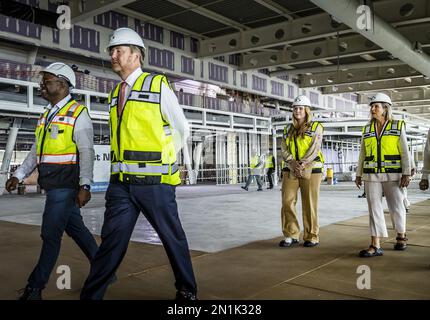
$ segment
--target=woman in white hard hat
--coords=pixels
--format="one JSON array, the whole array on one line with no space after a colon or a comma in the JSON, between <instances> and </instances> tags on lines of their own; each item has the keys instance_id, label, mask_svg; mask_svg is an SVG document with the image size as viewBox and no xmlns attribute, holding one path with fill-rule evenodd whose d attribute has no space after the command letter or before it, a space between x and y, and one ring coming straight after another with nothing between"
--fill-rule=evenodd
<instances>
[{"instance_id":1,"label":"woman in white hard hat","mask_svg":"<svg viewBox=\"0 0 430 320\"><path fill-rule=\"evenodd\" d=\"M391 109L392 101L386 94L378 93L370 99L371 120L363 129L363 133L355 183L359 189L364 180L364 186L367 198L370 220L371 243L368 249L360 251L359 256L366 257L383 256L383 250L380 244L380 237L388 237L384 215L382 199L384 192L388 206L397 234L394 250L405 250L407 245L406 230L406 212L403 202L403 196L401 188L409 186L411 170L404 121L400 120L393 120Z\"/></svg>"},{"instance_id":2,"label":"woman in white hard hat","mask_svg":"<svg viewBox=\"0 0 430 320\"><path fill-rule=\"evenodd\" d=\"M282 190L282 208L281 212L283 233L285 238L279 244L280 247L289 247L299 243L300 229L297 218L296 209L297 195L299 188L301 193L304 229L303 233L304 247L313 247L319 244L318 205L319 191L321 182L324 159L321 149L323 130L321 123L312 120L310 108L311 103L306 96L298 96L293 103L293 115L292 124L284 128L284 134L283 141L281 145L283 159L287 166L285 174L283 175Z\"/></svg>"}]
</instances>

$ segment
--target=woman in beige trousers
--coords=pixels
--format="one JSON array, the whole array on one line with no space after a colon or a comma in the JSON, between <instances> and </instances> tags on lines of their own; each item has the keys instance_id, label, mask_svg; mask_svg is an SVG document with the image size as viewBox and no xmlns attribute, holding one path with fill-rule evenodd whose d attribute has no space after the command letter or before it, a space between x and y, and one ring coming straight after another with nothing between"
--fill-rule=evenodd
<instances>
[{"instance_id":1,"label":"woman in beige trousers","mask_svg":"<svg viewBox=\"0 0 430 320\"><path fill-rule=\"evenodd\" d=\"M300 230L299 224L297 218L296 207L298 191L300 189L302 204L303 226L304 226L303 237L305 247L313 247L319 244L318 204L318 200L324 160L321 150L321 146L323 131L322 125L316 121L312 121L310 109L310 100L305 96L298 96L293 103L293 123L284 129L284 138L281 146L283 159L287 166L286 171L283 175L282 186L282 208L281 212L282 224L282 230L285 238L279 244L280 247L291 247L292 245L299 244Z\"/></svg>"}]
</instances>

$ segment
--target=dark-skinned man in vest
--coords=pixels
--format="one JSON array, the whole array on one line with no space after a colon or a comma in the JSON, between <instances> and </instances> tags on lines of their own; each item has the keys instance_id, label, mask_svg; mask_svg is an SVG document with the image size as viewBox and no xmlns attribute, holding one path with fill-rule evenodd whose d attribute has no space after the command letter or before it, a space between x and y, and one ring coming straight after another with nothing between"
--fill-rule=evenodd
<instances>
[{"instance_id":1,"label":"dark-skinned man in vest","mask_svg":"<svg viewBox=\"0 0 430 320\"><path fill-rule=\"evenodd\" d=\"M41 293L46 284L58 258L64 231L74 240L89 260L94 256L98 248L94 238L84 224L79 208L85 206L91 199L90 187L93 177L94 151L93 144L93 126L86 107L74 100L70 94L70 88L75 86L76 80L73 70L64 63L57 62L51 64L41 73L42 77L40 84L42 97L49 102L45 111L39 118L35 133L35 142L23 163L6 183L6 190L10 192L16 188L19 182L30 175L37 168L39 173L38 178L38 183L46 192L46 201L42 220L41 235L43 242L39 260L36 266L28 279L28 283L19 300L38 300L43 299Z\"/></svg>"},{"instance_id":2,"label":"dark-skinned man in vest","mask_svg":"<svg viewBox=\"0 0 430 320\"><path fill-rule=\"evenodd\" d=\"M125 256L129 241L139 215L141 211L157 233L164 246L174 274L177 300L195 300L197 289L186 236L179 219L175 195L175 186L181 184L176 157L179 148L174 137L175 131L182 137L182 141L186 140L189 128L186 119L175 95L164 75L147 73L142 71L145 47L141 37L134 31L128 28L121 28L114 31L108 46L113 71L119 75L122 80L110 94L108 100L110 108L111 175L110 182L106 195L106 208L100 248L92 262L90 273L81 292L81 300L101 300L106 292L109 280L113 275Z\"/></svg>"}]
</instances>

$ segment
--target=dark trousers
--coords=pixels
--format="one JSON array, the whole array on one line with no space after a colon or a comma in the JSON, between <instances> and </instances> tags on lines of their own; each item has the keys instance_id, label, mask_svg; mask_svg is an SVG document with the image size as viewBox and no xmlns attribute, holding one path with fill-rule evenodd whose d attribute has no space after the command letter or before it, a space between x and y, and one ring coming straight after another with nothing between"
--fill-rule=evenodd
<instances>
[{"instance_id":1,"label":"dark trousers","mask_svg":"<svg viewBox=\"0 0 430 320\"><path fill-rule=\"evenodd\" d=\"M64 231L74 240L90 261L94 257L97 251L98 247L94 238L83 222L79 207L76 202L77 191L72 189L54 189L47 192L47 194L43 216L41 231L41 237L43 242L39 260L28 280L28 285L33 288L44 288L55 265L60 251L61 242Z\"/></svg>"},{"instance_id":2,"label":"dark trousers","mask_svg":"<svg viewBox=\"0 0 430 320\"><path fill-rule=\"evenodd\" d=\"M274 169L273 168L269 168L267 172L267 176L269 184L269 188L273 188L273 180L272 176L274 172Z\"/></svg>"},{"instance_id":3,"label":"dark trousers","mask_svg":"<svg viewBox=\"0 0 430 320\"><path fill-rule=\"evenodd\" d=\"M245 186L245 188L248 188L250 184L251 184L254 177L255 177L258 187L258 189L262 189L262 183L260 175L252 175L250 174L247 179Z\"/></svg>"},{"instance_id":4,"label":"dark trousers","mask_svg":"<svg viewBox=\"0 0 430 320\"><path fill-rule=\"evenodd\" d=\"M175 187L168 185L130 185L119 183L111 183L106 193L106 208L101 237L102 241L98 252L92 261L90 273L81 292L81 299L98 300L102 299L112 277L121 263L126 253L130 238L139 215L141 211L159 236L164 246L176 279L175 286L177 290L185 289L195 293L197 290L187 240L179 219L175 195Z\"/></svg>"}]
</instances>

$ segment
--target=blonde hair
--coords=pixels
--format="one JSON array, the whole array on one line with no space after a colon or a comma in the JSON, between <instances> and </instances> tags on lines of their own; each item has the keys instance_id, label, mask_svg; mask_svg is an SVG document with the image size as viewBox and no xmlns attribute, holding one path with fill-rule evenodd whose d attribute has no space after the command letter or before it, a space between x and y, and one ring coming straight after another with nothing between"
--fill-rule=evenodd
<instances>
[{"instance_id":1,"label":"blonde hair","mask_svg":"<svg viewBox=\"0 0 430 320\"><path fill-rule=\"evenodd\" d=\"M305 121L300 125L296 118L295 118L293 114L292 120L292 124L289 129L287 135L290 139L292 137L296 137L300 136L303 137L306 131L310 128L312 119L312 113L309 106L305 106L305 115L306 113Z\"/></svg>"},{"instance_id":2,"label":"blonde hair","mask_svg":"<svg viewBox=\"0 0 430 320\"><path fill-rule=\"evenodd\" d=\"M130 47L131 53L135 53L139 54L140 64L142 68L143 66L145 56L145 54L144 50L139 47L134 45L130 45Z\"/></svg>"}]
</instances>

